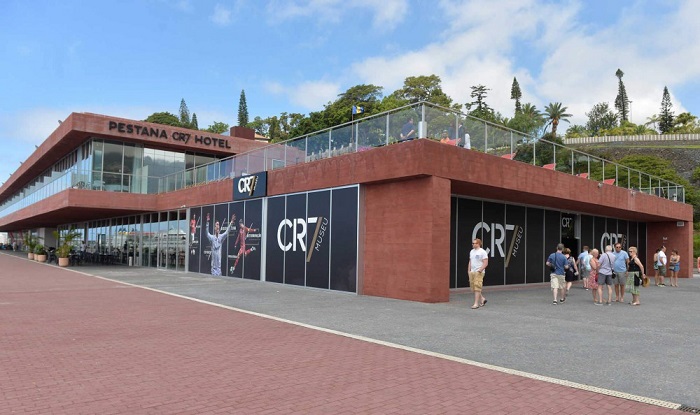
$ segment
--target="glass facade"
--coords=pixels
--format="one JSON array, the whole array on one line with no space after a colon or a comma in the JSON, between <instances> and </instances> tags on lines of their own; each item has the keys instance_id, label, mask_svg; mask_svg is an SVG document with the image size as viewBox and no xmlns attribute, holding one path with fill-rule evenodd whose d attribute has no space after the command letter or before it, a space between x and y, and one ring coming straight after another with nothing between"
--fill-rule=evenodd
<instances>
[{"instance_id":1,"label":"glass facade","mask_svg":"<svg viewBox=\"0 0 700 415\"><path fill-rule=\"evenodd\" d=\"M187 210L181 210L153 213L93 221L77 225L77 229L85 235L86 247L85 261L89 263L135 265L162 268L181 271L186 271L187 243Z\"/></svg>"}]
</instances>

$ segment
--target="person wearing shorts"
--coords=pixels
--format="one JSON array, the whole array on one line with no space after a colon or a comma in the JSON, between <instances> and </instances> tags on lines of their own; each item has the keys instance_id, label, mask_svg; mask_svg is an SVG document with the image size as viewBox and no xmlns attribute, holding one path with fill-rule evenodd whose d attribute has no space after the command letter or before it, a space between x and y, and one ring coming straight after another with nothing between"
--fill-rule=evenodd
<instances>
[{"instance_id":1,"label":"person wearing shorts","mask_svg":"<svg viewBox=\"0 0 700 415\"><path fill-rule=\"evenodd\" d=\"M612 252L612 246L608 244L605 248L605 253L600 256L598 274L598 303L595 305L601 305L603 304L610 305L612 300L611 299L613 291L612 287L613 283L613 265L615 260L615 256ZM603 301L603 286L607 286L608 295L607 302Z\"/></svg>"},{"instance_id":2,"label":"person wearing shorts","mask_svg":"<svg viewBox=\"0 0 700 415\"><path fill-rule=\"evenodd\" d=\"M474 294L474 303L471 308L473 309L477 309L486 305L487 301L482 294L483 282L486 267L488 266L488 254L482 247L482 242L478 237L472 241L472 250L470 251L469 258L468 271L471 290Z\"/></svg>"},{"instance_id":3,"label":"person wearing shorts","mask_svg":"<svg viewBox=\"0 0 700 415\"><path fill-rule=\"evenodd\" d=\"M656 263L658 270L659 279L658 286L665 287L665 279L667 267L667 257L665 253L667 248L663 245L658 252L658 259Z\"/></svg>"},{"instance_id":4,"label":"person wearing shorts","mask_svg":"<svg viewBox=\"0 0 700 415\"><path fill-rule=\"evenodd\" d=\"M614 280L616 299L615 301L620 303L624 302L624 295L626 287L629 259L630 258L627 252L622 250L622 246L619 242L615 244L615 259L613 269L615 277Z\"/></svg>"},{"instance_id":5,"label":"person wearing shorts","mask_svg":"<svg viewBox=\"0 0 700 415\"><path fill-rule=\"evenodd\" d=\"M564 246L561 242L557 246L557 251L549 255L545 265L553 270L550 274L550 284L553 295L553 305L557 305L560 301L562 304L565 300L566 281L565 280L565 271L568 266L567 260L563 252ZM558 300L558 294L561 292L562 299Z\"/></svg>"},{"instance_id":6,"label":"person wearing shorts","mask_svg":"<svg viewBox=\"0 0 700 415\"><path fill-rule=\"evenodd\" d=\"M584 245L582 251L578 257L578 264L579 276L583 281L583 287L587 290L589 289L588 280L589 275L590 271L590 260L589 247Z\"/></svg>"}]
</instances>

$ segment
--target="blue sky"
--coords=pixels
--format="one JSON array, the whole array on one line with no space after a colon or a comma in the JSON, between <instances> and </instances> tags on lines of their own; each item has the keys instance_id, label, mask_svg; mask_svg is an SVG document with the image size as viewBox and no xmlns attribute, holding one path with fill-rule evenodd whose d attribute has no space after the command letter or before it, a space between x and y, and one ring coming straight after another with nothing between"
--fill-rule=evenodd
<instances>
[{"instance_id":1,"label":"blue sky","mask_svg":"<svg viewBox=\"0 0 700 415\"><path fill-rule=\"evenodd\" d=\"M0 140L5 150L0 153L0 183L72 112L92 112L141 120L158 111L177 113L183 97L203 128L217 121L236 124L239 95L245 89L250 117L319 110L351 86L367 83L383 86L386 95L400 87L407 76L439 74L445 92L461 104L469 101L470 86L482 84L491 89L487 102L505 116L512 117L511 84L515 75L523 91L522 102L531 102L541 109L550 102L562 102L574 116L571 123L585 123L585 113L597 102L613 103L617 92L616 70L621 67L631 104L632 122L642 123L658 111L664 86L669 86L676 114L687 111L700 116L700 27L696 21L700 11L699 1L582 1L506 0L481 1L355 0L268 0L80 0L5 0L0 18Z\"/></svg>"}]
</instances>

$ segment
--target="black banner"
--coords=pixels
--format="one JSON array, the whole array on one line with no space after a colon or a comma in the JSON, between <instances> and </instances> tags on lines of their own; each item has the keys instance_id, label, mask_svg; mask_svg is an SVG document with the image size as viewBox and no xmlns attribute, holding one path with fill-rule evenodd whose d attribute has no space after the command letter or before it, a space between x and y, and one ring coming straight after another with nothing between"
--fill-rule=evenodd
<instances>
[{"instance_id":1,"label":"black banner","mask_svg":"<svg viewBox=\"0 0 700 415\"><path fill-rule=\"evenodd\" d=\"M488 265L483 283L484 286L493 285L503 285L505 282L504 261L507 251L507 234L506 229L508 225L505 222L505 204L499 203L483 202L483 221L481 225L483 233L483 247L488 253Z\"/></svg>"},{"instance_id":2,"label":"black banner","mask_svg":"<svg viewBox=\"0 0 700 415\"><path fill-rule=\"evenodd\" d=\"M482 227L478 225L482 222L482 202L470 199L459 199L457 210L459 218L457 225L457 241L458 247L456 251L457 261L457 287L469 287L468 271L469 255L472 248L471 241L476 238L484 239Z\"/></svg>"},{"instance_id":3,"label":"black banner","mask_svg":"<svg viewBox=\"0 0 700 415\"><path fill-rule=\"evenodd\" d=\"M294 194L286 197L286 216L283 224L279 224L278 228L286 228L286 238L282 248L285 253L285 284L305 285L306 235L308 231L306 208L306 194Z\"/></svg>"},{"instance_id":4,"label":"black banner","mask_svg":"<svg viewBox=\"0 0 700 415\"><path fill-rule=\"evenodd\" d=\"M527 250L525 234L525 230L526 208L520 206L506 205L506 251L505 262L506 284L521 284L525 283L525 269Z\"/></svg>"},{"instance_id":5,"label":"black banner","mask_svg":"<svg viewBox=\"0 0 700 415\"><path fill-rule=\"evenodd\" d=\"M330 217L331 210L330 203L331 191L321 191L319 192L313 192L308 194L308 213L306 243L307 248L306 253L306 285L312 287L329 289L329 281L330 245L331 236Z\"/></svg>"},{"instance_id":6,"label":"black banner","mask_svg":"<svg viewBox=\"0 0 700 415\"><path fill-rule=\"evenodd\" d=\"M210 222L214 214L214 205L202 207L200 238L200 242L199 273L211 274L211 251L212 253L211 243L208 238L207 234L213 232ZM209 216L209 228L207 229L207 218Z\"/></svg>"},{"instance_id":7,"label":"black banner","mask_svg":"<svg viewBox=\"0 0 700 415\"><path fill-rule=\"evenodd\" d=\"M239 232L239 223L245 219L245 206L244 202L234 202L228 204L229 215L233 220L233 228L230 233L226 252L227 264L225 275L236 277L241 277L243 268L242 265L242 261L240 261L240 267L238 262L239 242L240 237ZM247 236L247 232L243 232L245 233L244 237Z\"/></svg>"},{"instance_id":8,"label":"black banner","mask_svg":"<svg viewBox=\"0 0 700 415\"><path fill-rule=\"evenodd\" d=\"M256 173L235 178L233 182L233 199L235 201L262 197L267 195L266 189L267 185L267 171Z\"/></svg>"},{"instance_id":9,"label":"black banner","mask_svg":"<svg viewBox=\"0 0 700 415\"><path fill-rule=\"evenodd\" d=\"M202 219L202 208L191 208L189 211L190 217L188 238L188 256L189 254L188 263L188 271L198 273L200 266L200 246Z\"/></svg>"},{"instance_id":10,"label":"black banner","mask_svg":"<svg viewBox=\"0 0 700 415\"><path fill-rule=\"evenodd\" d=\"M357 292L357 279L358 219L358 187L338 189L332 190L331 226L332 233L331 246L330 289L351 292Z\"/></svg>"},{"instance_id":11,"label":"black banner","mask_svg":"<svg viewBox=\"0 0 700 415\"><path fill-rule=\"evenodd\" d=\"M539 283L545 281L545 266L544 264L546 260L544 246L544 210L535 208L527 208L526 246L527 245L526 283ZM547 273L547 281L550 279Z\"/></svg>"},{"instance_id":12,"label":"black banner","mask_svg":"<svg viewBox=\"0 0 700 415\"><path fill-rule=\"evenodd\" d=\"M266 248L266 281L284 283L284 270L285 252L283 248L287 243L287 227L284 222L285 218L286 198L285 196L267 198L267 213Z\"/></svg>"}]
</instances>

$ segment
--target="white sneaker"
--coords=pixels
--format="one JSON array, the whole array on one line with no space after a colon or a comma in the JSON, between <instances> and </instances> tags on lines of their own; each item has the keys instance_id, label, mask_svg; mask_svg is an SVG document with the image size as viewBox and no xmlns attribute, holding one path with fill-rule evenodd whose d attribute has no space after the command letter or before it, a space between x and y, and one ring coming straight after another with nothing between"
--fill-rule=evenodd
<instances>
[{"instance_id":1,"label":"white sneaker","mask_svg":"<svg viewBox=\"0 0 700 415\"><path fill-rule=\"evenodd\" d=\"M256 247L254 246L252 247L251 248L251 252L256 250Z\"/></svg>"}]
</instances>

